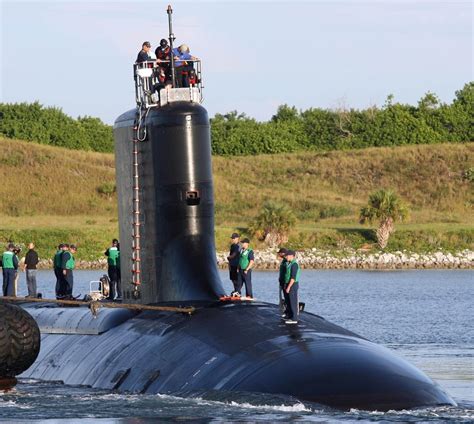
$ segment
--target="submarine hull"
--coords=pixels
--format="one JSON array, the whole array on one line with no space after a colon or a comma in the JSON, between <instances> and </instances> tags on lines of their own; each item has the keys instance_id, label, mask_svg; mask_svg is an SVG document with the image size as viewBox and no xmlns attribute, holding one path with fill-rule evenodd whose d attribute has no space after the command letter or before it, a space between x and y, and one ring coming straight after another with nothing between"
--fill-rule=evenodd
<instances>
[{"instance_id":1,"label":"submarine hull","mask_svg":"<svg viewBox=\"0 0 474 424\"><path fill-rule=\"evenodd\" d=\"M20 377L52 381L60 381L70 385L81 385L124 392L186 395L205 392L259 392L283 395L340 409L388 410L448 404L454 404L453 400L424 374L390 351L315 315L303 311L298 326L288 326L278 320L279 308L271 303L243 303L217 304L201 308L192 316L173 313L149 311L139 313L123 310L101 310L97 319L93 318L87 308L61 308L27 307L28 312L35 317L43 334L41 352L35 364Z\"/></svg>"}]
</instances>

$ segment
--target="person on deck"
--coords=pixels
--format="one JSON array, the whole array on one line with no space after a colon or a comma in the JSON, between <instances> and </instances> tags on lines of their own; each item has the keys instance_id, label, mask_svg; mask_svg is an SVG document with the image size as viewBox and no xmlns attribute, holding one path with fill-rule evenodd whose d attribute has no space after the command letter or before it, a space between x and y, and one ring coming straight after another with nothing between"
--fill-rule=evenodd
<instances>
[{"instance_id":1,"label":"person on deck","mask_svg":"<svg viewBox=\"0 0 474 424\"><path fill-rule=\"evenodd\" d=\"M253 296L252 285L252 268L254 264L254 254L253 250L249 247L250 241L247 237L242 240L242 248L240 252L238 270L238 289L237 291L240 295L243 286L245 283L246 296L250 298L254 297Z\"/></svg>"},{"instance_id":2,"label":"person on deck","mask_svg":"<svg viewBox=\"0 0 474 424\"><path fill-rule=\"evenodd\" d=\"M142 45L142 49L140 51L137 56L136 63L140 63L146 61L152 60L152 59L149 53L151 49L151 45L149 41L145 41Z\"/></svg>"},{"instance_id":3,"label":"person on deck","mask_svg":"<svg viewBox=\"0 0 474 424\"><path fill-rule=\"evenodd\" d=\"M104 253L105 256L107 256L108 268L108 274L110 281L110 291L108 299L113 301L115 298L120 296L120 289L119 285L120 279L120 256L119 243L117 239L113 239L112 246L107 249Z\"/></svg>"},{"instance_id":4,"label":"person on deck","mask_svg":"<svg viewBox=\"0 0 474 424\"><path fill-rule=\"evenodd\" d=\"M64 251L61 258L62 282L60 292L60 297L68 299L72 299L73 287L73 271L75 267L75 259L73 255L77 252L77 248L73 243L69 247L69 251Z\"/></svg>"},{"instance_id":5,"label":"person on deck","mask_svg":"<svg viewBox=\"0 0 474 424\"><path fill-rule=\"evenodd\" d=\"M198 58L190 54L190 48L185 44L181 44L178 48L174 48L172 52L175 61L174 64L175 65L176 81L177 87L189 87L189 72L194 69L192 61L198 60Z\"/></svg>"},{"instance_id":6,"label":"person on deck","mask_svg":"<svg viewBox=\"0 0 474 424\"><path fill-rule=\"evenodd\" d=\"M166 84L172 80L171 74L170 63L171 50L166 39L161 39L160 44L155 51L156 61L159 66L155 71L155 76L158 82L154 88L158 91L166 86Z\"/></svg>"},{"instance_id":7,"label":"person on deck","mask_svg":"<svg viewBox=\"0 0 474 424\"><path fill-rule=\"evenodd\" d=\"M18 266L15 272L13 293L14 296L17 296L18 290L18 284L20 276L20 271L23 270L25 262L25 257L21 258L21 247L17 246L16 245L13 251L13 252L15 256L18 263Z\"/></svg>"},{"instance_id":8,"label":"person on deck","mask_svg":"<svg viewBox=\"0 0 474 424\"><path fill-rule=\"evenodd\" d=\"M64 251L68 250L69 246L66 244L63 243L59 244L56 252L53 258L53 264L54 272L56 279L55 291L56 297L59 297L61 292L61 287L63 278L62 271L62 255Z\"/></svg>"},{"instance_id":9,"label":"person on deck","mask_svg":"<svg viewBox=\"0 0 474 424\"><path fill-rule=\"evenodd\" d=\"M38 255L34 248L35 248L34 243L30 242L28 246L28 251L25 257L25 264L24 266L26 274L26 278L28 293L28 297L32 297L37 298L37 284L36 280L37 266L39 259Z\"/></svg>"},{"instance_id":10,"label":"person on deck","mask_svg":"<svg viewBox=\"0 0 474 424\"><path fill-rule=\"evenodd\" d=\"M9 243L7 246L7 250L3 253L2 258L1 264L3 273L3 296L14 296L14 281L15 277L18 267L18 259L14 252L15 247L13 243Z\"/></svg>"},{"instance_id":11,"label":"person on deck","mask_svg":"<svg viewBox=\"0 0 474 424\"><path fill-rule=\"evenodd\" d=\"M284 292L287 309L285 324L297 324L299 311L298 302L298 293L300 273L300 268L295 258L296 253L292 250L287 250L286 257L286 268Z\"/></svg>"},{"instance_id":12,"label":"person on deck","mask_svg":"<svg viewBox=\"0 0 474 424\"><path fill-rule=\"evenodd\" d=\"M241 248L239 243L240 237L238 233L233 233L231 236L231 242L229 255L227 259L229 263L229 277L232 282L234 289L231 296L238 294L239 290L238 273L238 269L240 256L240 252Z\"/></svg>"},{"instance_id":13,"label":"person on deck","mask_svg":"<svg viewBox=\"0 0 474 424\"><path fill-rule=\"evenodd\" d=\"M278 277L279 285L279 304L281 308L283 313L282 317L286 318L287 310L286 302L283 300L285 299L284 290L286 271L286 267L287 261L286 259L287 249L281 247L277 253L279 259L281 260L279 268L279 279Z\"/></svg>"},{"instance_id":14,"label":"person on deck","mask_svg":"<svg viewBox=\"0 0 474 424\"><path fill-rule=\"evenodd\" d=\"M169 62L161 63L163 61L169 61L170 59L170 48L166 39L161 39L160 44L155 51L156 59L157 57L157 62L160 63L160 66L167 67L169 67Z\"/></svg>"}]
</instances>

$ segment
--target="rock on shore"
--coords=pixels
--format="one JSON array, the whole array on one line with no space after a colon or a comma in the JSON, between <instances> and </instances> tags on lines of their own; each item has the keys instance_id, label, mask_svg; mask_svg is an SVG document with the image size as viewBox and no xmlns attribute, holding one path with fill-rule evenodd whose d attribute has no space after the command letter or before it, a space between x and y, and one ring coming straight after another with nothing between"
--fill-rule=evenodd
<instances>
[{"instance_id":1,"label":"rock on shore","mask_svg":"<svg viewBox=\"0 0 474 424\"><path fill-rule=\"evenodd\" d=\"M474 251L466 250L455 253L437 251L432 253L414 253L405 251L368 253L351 249L336 251L326 251L313 248L297 251L297 259L302 269L470 269L474 268ZM276 256L276 250L265 250L255 251L255 268L273 270L278 269L279 261ZM107 269L107 260L102 258L91 261L77 260L76 269ZM216 256L218 266L223 269L227 268L227 258L228 252L218 252ZM52 260L42 260L39 264L39 269L52 269Z\"/></svg>"},{"instance_id":2,"label":"rock on shore","mask_svg":"<svg viewBox=\"0 0 474 424\"><path fill-rule=\"evenodd\" d=\"M398 251L390 253L385 252L369 253L348 249L340 251L325 251L316 248L298 251L296 257L302 269L428 269L432 268L449 269L467 269L474 268L474 252L469 250L454 253L438 252L421 254L403 251ZM279 262L274 250L255 251L255 269L278 269ZM227 268L227 253L217 253L219 268Z\"/></svg>"}]
</instances>

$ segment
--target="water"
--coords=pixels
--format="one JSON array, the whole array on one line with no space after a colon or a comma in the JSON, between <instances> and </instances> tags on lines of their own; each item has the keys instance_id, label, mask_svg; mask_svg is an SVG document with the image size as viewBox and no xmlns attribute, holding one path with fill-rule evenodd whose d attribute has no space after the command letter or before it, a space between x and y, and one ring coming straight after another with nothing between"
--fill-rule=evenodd
<instances>
[{"instance_id":1,"label":"water","mask_svg":"<svg viewBox=\"0 0 474 424\"><path fill-rule=\"evenodd\" d=\"M191 399L160 395L141 395L119 394L82 387L71 387L56 383L44 383L23 380L12 393L0 395L0 420L11 422L27 422L74 423L80 419L82 423L141 423L171 421L216 422L240 421L253 422L257 421L274 422L302 421L321 422L335 421L354 422L474 422L474 335L473 326L474 272L465 270L365 271L302 271L301 300L306 302L306 310L316 313L371 340L395 350L438 382L458 403L457 407L426 408L408 411L392 411L387 413L360 411L340 412L271 395L234 396L230 398L221 398L210 394ZM254 296L263 301L278 302L276 272L255 272L254 277ZM97 279L102 273L95 271L77 271L76 276L75 294L86 294L89 289L89 280ZM38 271L39 291L49 298L54 292L52 272ZM227 291L231 292L231 285L227 278L227 272L221 271L221 277ZM24 275L21 276L19 295L25 295Z\"/></svg>"}]
</instances>

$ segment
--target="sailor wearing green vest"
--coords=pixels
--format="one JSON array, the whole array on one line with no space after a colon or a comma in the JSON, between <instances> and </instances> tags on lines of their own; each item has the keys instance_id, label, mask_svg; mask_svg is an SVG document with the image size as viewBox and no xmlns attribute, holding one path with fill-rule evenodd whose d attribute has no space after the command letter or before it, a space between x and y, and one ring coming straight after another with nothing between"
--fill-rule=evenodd
<instances>
[{"instance_id":1,"label":"sailor wearing green vest","mask_svg":"<svg viewBox=\"0 0 474 424\"><path fill-rule=\"evenodd\" d=\"M285 324L297 324L298 314L299 314L298 301L298 291L300 272L299 266L295 259L295 251L291 250L287 250L286 257L286 268L284 292L287 306L287 312Z\"/></svg>"},{"instance_id":2,"label":"sailor wearing green vest","mask_svg":"<svg viewBox=\"0 0 474 424\"><path fill-rule=\"evenodd\" d=\"M69 245L64 243L59 244L56 252L53 258L53 262L54 272L56 279L55 291L56 297L60 296L61 287L61 283L63 279L62 270L62 256L63 252L69 250Z\"/></svg>"},{"instance_id":3,"label":"sailor wearing green vest","mask_svg":"<svg viewBox=\"0 0 474 424\"><path fill-rule=\"evenodd\" d=\"M240 252L238 270L238 293L241 294L242 287L245 283L246 296L251 298L253 297L252 284L251 277L252 279L252 269L254 262L254 254L253 250L249 246L250 241L247 237L242 240L242 247Z\"/></svg>"},{"instance_id":4,"label":"sailor wearing green vest","mask_svg":"<svg viewBox=\"0 0 474 424\"><path fill-rule=\"evenodd\" d=\"M108 268L108 274L110 281L110 291L108 299L113 300L117 297L119 298L121 293L120 284L120 254L119 243L117 239L112 239L112 246L103 253L107 256Z\"/></svg>"},{"instance_id":5,"label":"sailor wearing green vest","mask_svg":"<svg viewBox=\"0 0 474 424\"><path fill-rule=\"evenodd\" d=\"M279 268L279 276L278 280L279 284L279 305L281 310L283 314L282 317L286 318L287 310L285 299L284 288L285 284L286 272L286 267L287 261L286 259L287 249L281 247L277 253L279 259L281 260Z\"/></svg>"},{"instance_id":6,"label":"sailor wearing green vest","mask_svg":"<svg viewBox=\"0 0 474 424\"><path fill-rule=\"evenodd\" d=\"M14 296L14 280L17 272L18 266L18 259L14 252L15 248L14 244L10 243L7 246L7 250L3 253L2 258L1 264L3 272L3 296Z\"/></svg>"},{"instance_id":7,"label":"sailor wearing green vest","mask_svg":"<svg viewBox=\"0 0 474 424\"><path fill-rule=\"evenodd\" d=\"M73 271L75 267L75 259L73 255L77 252L77 247L72 244L69 247L69 251L64 251L61 257L61 261L62 279L60 286L60 291L59 296L62 298L72 298L73 288Z\"/></svg>"}]
</instances>

